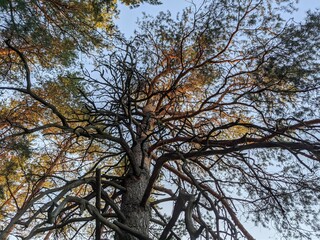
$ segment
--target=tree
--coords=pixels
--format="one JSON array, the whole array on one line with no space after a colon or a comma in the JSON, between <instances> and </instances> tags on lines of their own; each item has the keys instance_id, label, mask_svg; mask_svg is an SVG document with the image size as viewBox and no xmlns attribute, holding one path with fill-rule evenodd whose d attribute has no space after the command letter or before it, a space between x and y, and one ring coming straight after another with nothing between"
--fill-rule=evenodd
<instances>
[{"instance_id":1,"label":"tree","mask_svg":"<svg viewBox=\"0 0 320 240\"><path fill-rule=\"evenodd\" d=\"M67 65L72 63L79 52L86 53L97 47L107 46L107 36L112 35L115 27L112 20L117 14L117 0L103 1L96 0L88 1L70 0L72 1L58 0L50 0L46 1L38 0L19 0L13 1L3 0L0 5L2 24L0 29L1 33L0 55L5 63L8 49L5 43L6 39L12 41L17 49L22 52L32 61L39 61L43 66L50 67L55 64ZM137 6L141 3L145 2L153 4L161 4L156 0L126 0L120 2L130 6Z\"/></svg>"},{"instance_id":2,"label":"tree","mask_svg":"<svg viewBox=\"0 0 320 240\"><path fill-rule=\"evenodd\" d=\"M20 62L13 62L10 76L18 76L20 81L5 80L0 88L3 92L3 106L1 112L1 125L2 159L9 159L1 163L2 177L7 179L2 187L2 220L5 224L2 234L3 240L10 232L25 239L48 238L53 234L65 239L79 239L93 237L97 225L102 224L100 235L107 238L126 239L179 239L187 233L190 239L202 237L209 239L254 239L244 224L245 217L266 227L272 221L277 221L277 229L288 238L308 239L313 234L319 237L319 150L319 44L320 12L309 12L304 23L286 22L279 17L281 12L292 9L285 1L224 1L205 1L200 5L194 4L176 19L162 12L156 19L144 18L134 38L127 40L116 33L106 50L95 56L95 70L91 73L85 69L44 80L43 74L35 74L23 52L7 40L7 48ZM172 205L172 211L166 212L165 206ZM14 96L7 98L10 91ZM24 176L20 182L17 177Z\"/></svg>"}]
</instances>

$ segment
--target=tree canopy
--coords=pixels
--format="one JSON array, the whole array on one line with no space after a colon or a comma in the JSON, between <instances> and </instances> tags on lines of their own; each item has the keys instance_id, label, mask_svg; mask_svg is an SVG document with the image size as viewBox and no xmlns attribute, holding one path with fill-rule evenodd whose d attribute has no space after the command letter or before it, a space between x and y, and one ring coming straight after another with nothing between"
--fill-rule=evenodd
<instances>
[{"instance_id":1,"label":"tree canopy","mask_svg":"<svg viewBox=\"0 0 320 240\"><path fill-rule=\"evenodd\" d=\"M320 11L308 12L304 21L299 23L281 18L281 14L294 11L293 1L230 0L194 2L175 18L169 12L142 19L133 37L127 39L113 26L112 17L116 12L116 1L88 1L34 0L28 1L4 1L0 4L1 28L0 137L0 220L3 227L0 231L0 239L7 239L9 235L24 239L129 239L215 239L256 239L246 224L247 220L269 228L276 221L274 228L287 239L311 239L315 236L320 237L319 215L320 183L320 146L319 81ZM157 5L158 1L121 1L132 6L145 2Z\"/></svg>"}]
</instances>

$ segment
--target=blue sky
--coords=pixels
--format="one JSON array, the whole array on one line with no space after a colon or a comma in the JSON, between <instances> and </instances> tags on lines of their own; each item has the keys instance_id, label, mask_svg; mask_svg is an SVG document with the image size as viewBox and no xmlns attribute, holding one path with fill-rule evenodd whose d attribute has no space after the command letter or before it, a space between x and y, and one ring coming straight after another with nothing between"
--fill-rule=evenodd
<instances>
[{"instance_id":1,"label":"blue sky","mask_svg":"<svg viewBox=\"0 0 320 240\"><path fill-rule=\"evenodd\" d=\"M134 30L136 27L137 18L142 17L142 13L144 12L149 15L157 15L161 11L170 11L174 15L186 7L190 5L190 1L186 0L162 0L163 4L159 5L142 4L140 7L132 9L122 5L120 5L120 12L119 19L116 20L116 24L117 24L120 30L128 36L132 35ZM288 15L288 18L293 18L298 21L303 19L307 10L311 10L320 9L320 0L300 0L298 4L299 10L291 16ZM196 0L193 2L203 2L200 0Z\"/></svg>"}]
</instances>

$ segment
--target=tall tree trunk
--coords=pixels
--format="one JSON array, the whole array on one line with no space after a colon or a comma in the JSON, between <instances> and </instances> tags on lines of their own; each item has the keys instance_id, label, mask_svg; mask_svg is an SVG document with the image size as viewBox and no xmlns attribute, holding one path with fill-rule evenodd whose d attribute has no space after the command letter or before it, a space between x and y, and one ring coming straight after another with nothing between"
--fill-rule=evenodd
<instances>
[{"instance_id":1,"label":"tall tree trunk","mask_svg":"<svg viewBox=\"0 0 320 240\"><path fill-rule=\"evenodd\" d=\"M146 236L148 236L150 217L150 209L149 205L143 206L140 205L143 195L148 183L149 179L149 173L147 169L143 169L139 177L135 176L132 174L128 175L124 182L124 186L126 187L126 191L122 198L121 210L126 218L125 224L131 228L137 231ZM138 238L128 234L127 239L130 240L137 240Z\"/></svg>"},{"instance_id":2,"label":"tall tree trunk","mask_svg":"<svg viewBox=\"0 0 320 240\"><path fill-rule=\"evenodd\" d=\"M143 140L135 145L132 149L134 159L130 162L130 169L123 183L126 190L122 197L121 210L124 215L126 219L124 223L129 227L137 231L145 236L149 236L149 228L150 218L151 212L149 204L144 205L146 206L141 206L141 202L146 188L148 184L150 176L150 160L145 156L143 148ZM130 234L127 234L127 240L137 240L138 238ZM138 167L139 172L135 171Z\"/></svg>"}]
</instances>

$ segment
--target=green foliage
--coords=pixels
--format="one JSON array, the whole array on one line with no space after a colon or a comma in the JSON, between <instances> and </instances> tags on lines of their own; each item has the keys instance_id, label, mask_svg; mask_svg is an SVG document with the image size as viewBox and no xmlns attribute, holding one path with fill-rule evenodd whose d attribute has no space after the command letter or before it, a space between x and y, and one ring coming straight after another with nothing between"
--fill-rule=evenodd
<instances>
[{"instance_id":1,"label":"green foliage","mask_svg":"<svg viewBox=\"0 0 320 240\"><path fill-rule=\"evenodd\" d=\"M3 24L0 29L1 35L1 42L0 46L2 51L8 47L4 45L4 40L10 40L14 46L22 51L30 60L38 62L42 65L48 67L56 64L69 65L73 62L76 57L78 52L88 52L100 47L108 45L105 36L111 35L113 31L113 17L117 14L116 1L100 1L96 0L90 1L80 1L76 0L68 1L61 0L55 1L47 1L33 0L23 1L17 0L15 1L1 1L0 10L0 14ZM127 1L126 4L131 5L136 5L142 1ZM154 4L158 1L146 1ZM3 57L3 52L0 56Z\"/></svg>"},{"instance_id":2,"label":"green foliage","mask_svg":"<svg viewBox=\"0 0 320 240\"><path fill-rule=\"evenodd\" d=\"M137 7L141 4L144 3L157 4L161 4L161 1L157 0L121 0L121 2L129 6L136 7Z\"/></svg>"}]
</instances>

